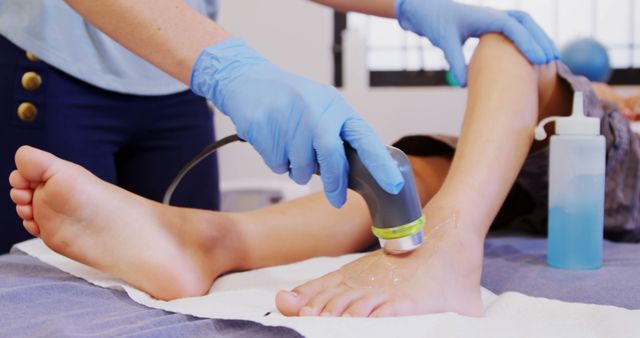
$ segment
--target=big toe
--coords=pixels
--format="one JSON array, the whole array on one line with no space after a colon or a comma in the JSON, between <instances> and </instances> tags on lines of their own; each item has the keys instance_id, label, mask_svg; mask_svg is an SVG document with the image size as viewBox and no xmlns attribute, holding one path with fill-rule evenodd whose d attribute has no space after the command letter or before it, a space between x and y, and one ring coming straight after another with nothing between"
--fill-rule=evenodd
<instances>
[{"instance_id":1,"label":"big toe","mask_svg":"<svg viewBox=\"0 0 640 338\"><path fill-rule=\"evenodd\" d=\"M53 154L28 146L22 146L16 151L15 160L18 171L23 178L32 182L42 182L47 180L52 175L51 170L57 158Z\"/></svg>"},{"instance_id":2,"label":"big toe","mask_svg":"<svg viewBox=\"0 0 640 338\"><path fill-rule=\"evenodd\" d=\"M298 315L300 308L306 303L302 299L297 293L290 291L286 291L282 290L277 293L276 298L276 305L278 309L283 315L288 316L294 316Z\"/></svg>"},{"instance_id":3,"label":"big toe","mask_svg":"<svg viewBox=\"0 0 640 338\"><path fill-rule=\"evenodd\" d=\"M326 290L336 286L342 282L342 275L337 272L332 272L320 278L308 282L298 287L291 291L280 291L276 296L276 305L279 311L286 316L296 316L301 314L300 312L308 303L315 296Z\"/></svg>"}]
</instances>

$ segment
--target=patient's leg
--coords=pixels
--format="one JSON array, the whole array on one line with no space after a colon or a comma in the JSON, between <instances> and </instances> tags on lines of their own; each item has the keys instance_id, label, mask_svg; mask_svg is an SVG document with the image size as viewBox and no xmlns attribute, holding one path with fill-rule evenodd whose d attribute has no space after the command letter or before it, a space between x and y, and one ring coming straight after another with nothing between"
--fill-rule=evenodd
<instances>
[{"instance_id":1,"label":"patient's leg","mask_svg":"<svg viewBox=\"0 0 640 338\"><path fill-rule=\"evenodd\" d=\"M16 154L17 169L10 174L11 196L26 229L33 235L41 237L50 248L70 258L111 273L159 298L169 299L184 295L194 295L206 292L214 278L224 272L237 267L242 253L235 244L244 239L231 229L235 220L222 214L211 214L164 206L133 194L100 180L82 167L60 159L49 153L25 146L20 148Z\"/></svg>"},{"instance_id":2,"label":"patient's leg","mask_svg":"<svg viewBox=\"0 0 640 338\"><path fill-rule=\"evenodd\" d=\"M228 271L249 269L270 265L287 263L319 255L338 255L358 250L371 244L370 221L364 201L353 192L349 192L349 202L341 209L334 209L318 194L263 210L241 214L231 214L166 206L143 198L100 180L81 167L31 147L21 147L16 154L17 170L10 175L11 195L26 228L31 234L41 237L50 248L66 256L117 276L158 298L169 299L206 293L215 278Z\"/></svg>"},{"instance_id":3,"label":"patient's leg","mask_svg":"<svg viewBox=\"0 0 640 338\"><path fill-rule=\"evenodd\" d=\"M298 287L291 292L281 292L276 299L278 307L285 315L313 315L386 316L419 314L450 311L473 316L482 315L480 284L484 238L518 173L530 148L535 124L538 117L538 106L554 108L564 100L557 89L553 65L546 67L538 73L506 38L498 35L487 35L482 38L469 67L469 95L461 137L447 176L441 188L425 207L424 213L428 222L425 244L413 252L403 256L384 256L379 252L373 253L336 271ZM538 97L538 85L541 91Z\"/></svg>"},{"instance_id":4,"label":"patient's leg","mask_svg":"<svg viewBox=\"0 0 640 338\"><path fill-rule=\"evenodd\" d=\"M49 247L66 256L117 276L158 298L166 299L203 294L207 291L215 278L226 272L288 263L316 256L338 255L361 250L375 242L370 230L371 222L364 200L354 192L349 191L347 203L340 209L332 208L322 194L316 194L260 210L239 214L170 207L143 198L100 180L81 167L31 147L21 147L16 154L17 169L10 176L12 198L27 230L35 236L40 236ZM441 158L409 158L415 168L417 186L424 202L437 191L446 173L447 165Z\"/></svg>"}]
</instances>

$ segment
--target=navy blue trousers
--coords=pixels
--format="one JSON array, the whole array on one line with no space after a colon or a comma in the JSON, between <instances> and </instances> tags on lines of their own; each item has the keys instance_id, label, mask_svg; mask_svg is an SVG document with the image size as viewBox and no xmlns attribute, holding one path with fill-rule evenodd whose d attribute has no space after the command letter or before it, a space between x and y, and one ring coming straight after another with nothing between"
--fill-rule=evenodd
<instances>
[{"instance_id":1,"label":"navy blue trousers","mask_svg":"<svg viewBox=\"0 0 640 338\"><path fill-rule=\"evenodd\" d=\"M15 168L14 153L22 145L29 145L51 152L57 156L83 166L100 178L150 199L161 200L167 186L184 164L214 140L213 117L204 99L188 91L166 96L141 96L120 94L98 88L68 75L41 61L30 61L25 52L0 35L0 253L6 252L13 243L29 238L29 234L24 230L9 196L8 174ZM212 156L199 164L185 177L173 196L172 205L208 209L219 209L219 196L217 159ZM43 82L36 90L26 90L21 83L23 73L32 71L38 74ZM20 103L31 102L38 112L32 121L22 120L17 112Z\"/></svg>"}]
</instances>

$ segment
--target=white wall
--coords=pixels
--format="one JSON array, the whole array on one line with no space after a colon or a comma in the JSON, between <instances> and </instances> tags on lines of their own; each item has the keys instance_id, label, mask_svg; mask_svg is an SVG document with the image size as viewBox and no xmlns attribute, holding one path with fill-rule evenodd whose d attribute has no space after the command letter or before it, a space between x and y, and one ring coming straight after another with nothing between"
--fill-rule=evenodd
<instances>
[{"instance_id":1,"label":"white wall","mask_svg":"<svg viewBox=\"0 0 640 338\"><path fill-rule=\"evenodd\" d=\"M304 0L221 0L220 23L233 33L243 38L273 62L293 72L327 84L332 84L333 64L331 52L333 21L332 11ZM467 95L464 90L446 87L422 88L368 88L368 74L365 68L364 43L356 32L348 32L345 37L345 84L343 92L348 101L372 126L386 143L391 143L403 135L418 133L443 133L454 134L458 132ZM245 144L231 146L222 150L220 155L221 181L223 188L265 182L266 186L281 185L297 188L286 176L277 176L270 172L250 146ZM216 122L218 137L236 132L226 117L218 114ZM320 187L316 180L312 185L314 190ZM304 189L297 191L303 193Z\"/></svg>"},{"instance_id":2,"label":"white wall","mask_svg":"<svg viewBox=\"0 0 640 338\"><path fill-rule=\"evenodd\" d=\"M300 75L325 83L330 83L332 76L332 59L331 55L332 33L332 11L305 0L221 0L220 24L235 35L241 37L274 63ZM275 184L292 184L286 176L277 176L270 171L248 144L243 145L235 145L222 149L219 156L222 188L265 181ZM218 113L216 120L216 130L218 138L235 132L233 126L227 118Z\"/></svg>"}]
</instances>

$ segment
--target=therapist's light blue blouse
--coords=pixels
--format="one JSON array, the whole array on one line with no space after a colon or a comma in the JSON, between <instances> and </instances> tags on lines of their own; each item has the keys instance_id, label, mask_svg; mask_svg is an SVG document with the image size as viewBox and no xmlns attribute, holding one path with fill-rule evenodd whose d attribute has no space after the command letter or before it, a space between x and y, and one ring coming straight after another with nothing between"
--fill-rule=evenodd
<instances>
[{"instance_id":1,"label":"therapist's light blue blouse","mask_svg":"<svg viewBox=\"0 0 640 338\"><path fill-rule=\"evenodd\" d=\"M171 77L152 65L130 52L86 21L62 0L0 0L0 34L22 48L31 52L49 64L73 76L98 87L117 92L140 95L162 95L176 93L188 89L185 85ZM185 1L202 13L214 18L217 13L217 0L187 0Z\"/></svg>"}]
</instances>

